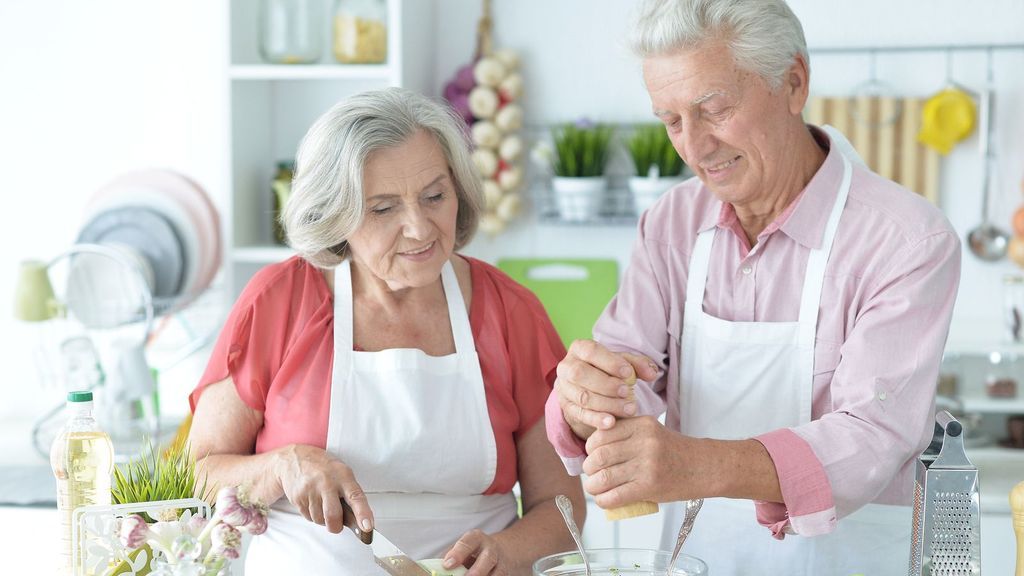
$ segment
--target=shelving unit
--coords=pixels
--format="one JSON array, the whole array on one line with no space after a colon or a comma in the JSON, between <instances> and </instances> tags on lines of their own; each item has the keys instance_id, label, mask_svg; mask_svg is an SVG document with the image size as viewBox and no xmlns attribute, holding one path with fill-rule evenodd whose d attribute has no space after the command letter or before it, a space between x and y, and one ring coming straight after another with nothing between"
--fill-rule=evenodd
<instances>
[{"instance_id":1,"label":"shelving unit","mask_svg":"<svg viewBox=\"0 0 1024 576\"><path fill-rule=\"evenodd\" d=\"M273 243L271 225L272 199L270 186L277 162L293 159L301 138L316 118L334 104L358 92L390 86L410 87L428 94L435 94L433 72L434 0L388 0L388 61L381 65L346 65L335 63L332 51L331 11L334 2L323 0L322 57L317 63L305 65L276 65L262 62L258 48L259 2L251 0L230 0L229 26L230 60L225 79L229 86L230 134L229 169L230 193L223 220L225 231L225 267L228 285L228 297L233 301L254 272L264 265L288 258L293 253L287 248Z\"/></svg>"}]
</instances>

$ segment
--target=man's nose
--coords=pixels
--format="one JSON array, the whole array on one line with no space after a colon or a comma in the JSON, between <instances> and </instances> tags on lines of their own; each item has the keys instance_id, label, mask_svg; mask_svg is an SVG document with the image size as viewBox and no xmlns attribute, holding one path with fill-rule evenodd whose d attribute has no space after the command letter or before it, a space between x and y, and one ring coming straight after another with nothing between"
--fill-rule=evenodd
<instances>
[{"instance_id":1,"label":"man's nose","mask_svg":"<svg viewBox=\"0 0 1024 576\"><path fill-rule=\"evenodd\" d=\"M683 124L682 129L674 140L675 148L682 158L690 165L696 164L713 154L717 146L717 140L711 132L699 122L688 122Z\"/></svg>"}]
</instances>

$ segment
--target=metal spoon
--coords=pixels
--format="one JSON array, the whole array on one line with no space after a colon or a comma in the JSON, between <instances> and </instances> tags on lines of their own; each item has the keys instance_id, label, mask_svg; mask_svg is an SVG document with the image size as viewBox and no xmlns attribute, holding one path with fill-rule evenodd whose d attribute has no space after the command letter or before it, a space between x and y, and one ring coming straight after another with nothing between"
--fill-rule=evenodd
<instances>
[{"instance_id":1,"label":"metal spoon","mask_svg":"<svg viewBox=\"0 0 1024 576\"><path fill-rule=\"evenodd\" d=\"M697 515L703 503L703 498L687 501L685 510L684 519L677 537L676 543L668 564L666 571L666 576L671 576L676 562L682 546L692 529Z\"/></svg>"},{"instance_id":2,"label":"metal spoon","mask_svg":"<svg viewBox=\"0 0 1024 576\"><path fill-rule=\"evenodd\" d=\"M978 258L984 261L997 261L1004 257L1007 252L1010 238L1009 234L989 221L989 192L991 176L991 169L994 162L994 156L991 151L991 145L993 94L991 87L987 87L982 96L981 109L980 136L983 160L982 211L982 220L980 224L969 232L967 239L970 251Z\"/></svg>"},{"instance_id":3,"label":"metal spoon","mask_svg":"<svg viewBox=\"0 0 1024 576\"><path fill-rule=\"evenodd\" d=\"M573 516L573 507L569 498L564 495L557 495L555 501L557 506L562 515L565 522L574 541L583 560L586 576L591 576L591 568L582 541L580 533Z\"/></svg>"}]
</instances>

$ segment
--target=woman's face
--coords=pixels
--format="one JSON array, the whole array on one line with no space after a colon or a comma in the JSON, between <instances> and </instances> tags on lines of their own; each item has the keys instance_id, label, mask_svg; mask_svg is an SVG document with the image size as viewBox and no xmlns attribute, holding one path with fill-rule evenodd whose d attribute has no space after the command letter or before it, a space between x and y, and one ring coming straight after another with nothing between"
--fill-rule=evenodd
<instances>
[{"instance_id":1,"label":"woman's face","mask_svg":"<svg viewBox=\"0 0 1024 576\"><path fill-rule=\"evenodd\" d=\"M458 203L455 186L445 155L434 137L427 132L419 131L399 146L378 150L370 155L363 173L364 214L361 226L347 239L353 259L386 283L393 290L426 286L438 280L443 265L450 257L454 249Z\"/></svg>"}]
</instances>

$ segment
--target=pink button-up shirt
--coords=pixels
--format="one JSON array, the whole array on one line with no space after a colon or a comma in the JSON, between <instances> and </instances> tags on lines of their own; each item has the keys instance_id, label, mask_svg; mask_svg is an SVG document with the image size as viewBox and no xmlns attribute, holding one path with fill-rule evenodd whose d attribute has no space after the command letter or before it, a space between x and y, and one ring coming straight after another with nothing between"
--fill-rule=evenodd
<instances>
[{"instance_id":1,"label":"pink button-up shirt","mask_svg":"<svg viewBox=\"0 0 1024 576\"><path fill-rule=\"evenodd\" d=\"M812 421L796 427L769 431L757 438L770 454L778 474L784 503L756 502L758 521L780 539L785 532L809 536L831 532L837 520L867 503L911 505L915 459L929 443L933 429L934 397L938 370L959 283L961 242L943 214L921 197L855 164L849 195L826 270L818 317L812 396ZM821 167L795 201L759 235L752 249L731 205L722 203L695 177L668 192L641 220L629 267L619 290L594 327L594 338L611 349L645 354L663 371L656 382L636 386L639 414L659 415L667 409L666 426L679 430L680 345L690 255L698 233L716 226L722 229L713 245L703 306L708 314L734 322L791 322L797 319L808 253L818 246L844 170L839 151L832 147ZM554 392L547 402L547 434L571 473L580 473L586 450L564 422ZM816 129L811 130L822 147L831 148L827 135Z\"/></svg>"}]
</instances>

